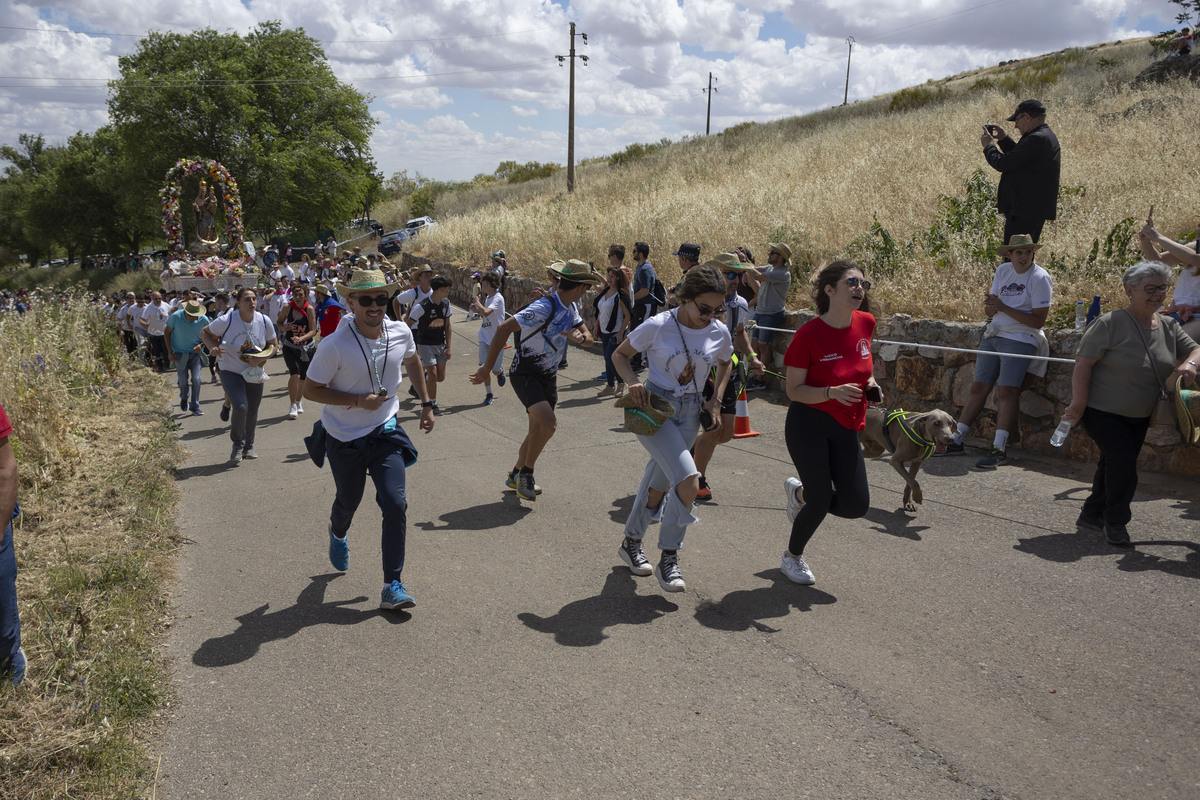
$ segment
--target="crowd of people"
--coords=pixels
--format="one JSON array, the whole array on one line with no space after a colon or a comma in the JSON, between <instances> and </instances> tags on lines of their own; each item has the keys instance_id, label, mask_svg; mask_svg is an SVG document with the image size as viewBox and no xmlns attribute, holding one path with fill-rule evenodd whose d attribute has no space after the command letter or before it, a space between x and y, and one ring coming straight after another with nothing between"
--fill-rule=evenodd
<instances>
[{"instance_id":1,"label":"crowd of people","mask_svg":"<svg viewBox=\"0 0 1200 800\"><path fill-rule=\"evenodd\" d=\"M647 242L637 241L628 267L625 244L612 244L603 272L581 260L558 261L546 267L547 286L510 314L504 293L509 262L501 249L476 276L467 319L478 319L477 367L468 380L485 388L484 405L494 402L492 383L511 386L526 412L527 430L503 483L525 502L537 501L536 462L557 429L558 371L566 365L568 345L602 344L604 364L598 396L614 396L648 458L616 555L637 577L653 575L667 593L686 590L679 555L699 502L713 497L705 473L718 445L731 437L739 396L758 387L775 362L772 353L794 277L787 243L771 242L762 268L744 245L702 261L700 245L685 242L674 251L682 276L669 290L659 281ZM96 300L119 328L127 350L157 369L177 371L180 411L199 416L204 366L224 393L220 420L229 424L232 464L256 457L255 432L268 361L279 351L288 369L289 419L304 413L304 400L322 404L321 418L304 442L314 463L329 463L335 488L328 531L330 563L340 571L349 567L348 531L370 476L382 514L383 610L412 608L417 602L403 583L407 518L405 469L415 461L415 447L397 419L402 371L420 405L419 428L429 434L439 413L437 390L452 354L454 312L448 301L451 280L425 265L405 276L378 254L336 250L333 241L309 255L265 250L263 273L229 292L155 291ZM1092 320L1079 341L1064 424L1081 426L1101 451L1093 482L1077 521L1079 529L1099 531L1114 546L1127 546L1139 454L1155 410L1195 385L1200 355L1200 244L1185 246L1160 233L1150 217L1138 234L1144 258L1121 276L1127 303ZM869 404L886 402L873 373L871 285L861 264L839 259L814 273L810 296L818 315L795 331L782 357L782 386L789 403L783 438L797 473L783 482L790 532L780 561L783 575L801 585L816 582L804 551L826 517L861 518L871 503L859 437ZM964 438L995 391L996 429L990 450L976 465L991 470L1005 462L1024 376L1045 370L1045 325L1053 299L1053 279L1036 260L1043 224L1055 216L1060 152L1040 101L1027 100L1009 117L1023 136L1017 143L996 123L984 124L984 156L1001 175L998 208L1005 218L1000 264L981 302L987 322L971 388L946 455L964 452ZM16 616L11 523L0 545L0 673L19 683L25 664ZM0 516L17 514L15 472L7 417L0 407ZM1200 392L1177 404L1186 440L1200 439ZM65 295L0 293L0 311L18 313L34 302L59 302ZM652 523L659 524L657 563L646 557L642 543ZM580 308L590 291L594 324L586 324ZM1164 307L1176 266L1182 267L1170 305ZM503 354L510 341L514 351L506 371Z\"/></svg>"}]
</instances>

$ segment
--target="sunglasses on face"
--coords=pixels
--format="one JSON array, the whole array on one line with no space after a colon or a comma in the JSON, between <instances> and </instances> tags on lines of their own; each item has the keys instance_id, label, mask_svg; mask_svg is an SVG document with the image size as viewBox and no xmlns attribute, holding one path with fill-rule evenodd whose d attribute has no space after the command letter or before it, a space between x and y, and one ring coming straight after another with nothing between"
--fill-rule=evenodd
<instances>
[{"instance_id":1,"label":"sunglasses on face","mask_svg":"<svg viewBox=\"0 0 1200 800\"><path fill-rule=\"evenodd\" d=\"M725 278L731 281L738 280L740 276L740 273L736 272L725 273Z\"/></svg>"},{"instance_id":2,"label":"sunglasses on face","mask_svg":"<svg viewBox=\"0 0 1200 800\"><path fill-rule=\"evenodd\" d=\"M373 305L377 305L381 307L386 307L391 299L386 295L376 295L372 296L356 295L355 300L366 309Z\"/></svg>"},{"instance_id":3,"label":"sunglasses on face","mask_svg":"<svg viewBox=\"0 0 1200 800\"><path fill-rule=\"evenodd\" d=\"M698 302L692 301L695 307L698 315L702 318L710 318L720 310L720 307L713 307L701 306Z\"/></svg>"},{"instance_id":4,"label":"sunglasses on face","mask_svg":"<svg viewBox=\"0 0 1200 800\"><path fill-rule=\"evenodd\" d=\"M854 288L861 286L864 291L869 291L871 287L871 283L864 279L853 277L845 279L845 282L849 287Z\"/></svg>"}]
</instances>

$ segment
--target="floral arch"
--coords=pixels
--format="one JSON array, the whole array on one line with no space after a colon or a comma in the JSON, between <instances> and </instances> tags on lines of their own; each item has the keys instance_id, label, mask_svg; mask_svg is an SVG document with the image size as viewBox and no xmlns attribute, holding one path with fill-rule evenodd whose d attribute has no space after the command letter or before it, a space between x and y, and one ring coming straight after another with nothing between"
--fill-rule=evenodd
<instances>
[{"instance_id":1,"label":"floral arch","mask_svg":"<svg viewBox=\"0 0 1200 800\"><path fill-rule=\"evenodd\" d=\"M181 257L184 253L182 225L180 215L180 198L183 181L188 177L199 174L207 175L215 185L219 186L225 210L226 229L225 234L228 244L227 259L239 259L244 253L243 242L244 230L242 218L242 206L236 181L225 167L217 161L182 158L166 173L164 186L160 191L162 206L162 223L167 242L167 248L174 257Z\"/></svg>"}]
</instances>

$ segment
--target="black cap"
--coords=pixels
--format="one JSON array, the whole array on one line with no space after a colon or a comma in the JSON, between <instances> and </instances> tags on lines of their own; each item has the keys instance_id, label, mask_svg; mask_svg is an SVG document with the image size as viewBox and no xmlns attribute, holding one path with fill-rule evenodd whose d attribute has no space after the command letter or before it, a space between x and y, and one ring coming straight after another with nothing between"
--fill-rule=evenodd
<instances>
[{"instance_id":1,"label":"black cap","mask_svg":"<svg viewBox=\"0 0 1200 800\"><path fill-rule=\"evenodd\" d=\"M1041 101L1034 99L1027 99L1019 104L1013 114L1007 118L1007 121L1015 121L1017 117L1023 114L1028 114L1032 117L1044 117L1046 114L1046 107Z\"/></svg>"},{"instance_id":2,"label":"black cap","mask_svg":"<svg viewBox=\"0 0 1200 800\"><path fill-rule=\"evenodd\" d=\"M679 246L678 250L674 251L672 255L683 256L694 261L699 261L701 250L699 245L688 243L684 243Z\"/></svg>"}]
</instances>

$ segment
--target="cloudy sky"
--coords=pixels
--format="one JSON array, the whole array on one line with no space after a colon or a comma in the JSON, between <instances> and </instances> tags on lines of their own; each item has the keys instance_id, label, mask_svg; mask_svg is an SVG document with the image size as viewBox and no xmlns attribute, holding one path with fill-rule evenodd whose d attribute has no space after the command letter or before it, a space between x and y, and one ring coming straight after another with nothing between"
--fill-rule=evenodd
<instances>
[{"instance_id":1,"label":"cloudy sky","mask_svg":"<svg viewBox=\"0 0 1200 800\"><path fill-rule=\"evenodd\" d=\"M1146 35L1173 27L1176 7L1165 0L653 0L423 0L419 3L372 0L78 0L48 7L6 0L0 12L0 143L14 144L20 132L36 132L59 144L77 130L90 131L107 122L105 81L118 76L117 60L151 30L185 32L207 27L244 33L266 19L301 28L323 44L336 76L375 98L370 108L379 122L372 145L377 165L386 177L401 169L440 179L462 179L493 170L502 160L566 162L568 72L555 58L569 52L571 21L588 40L577 39L577 52L589 58L576 72L576 160L613 153L629 144L704 133L709 73L715 77L711 126L714 132L746 120L765 121L842 103L849 35L855 38L848 95L852 101L1003 60L1087 44Z\"/></svg>"}]
</instances>

